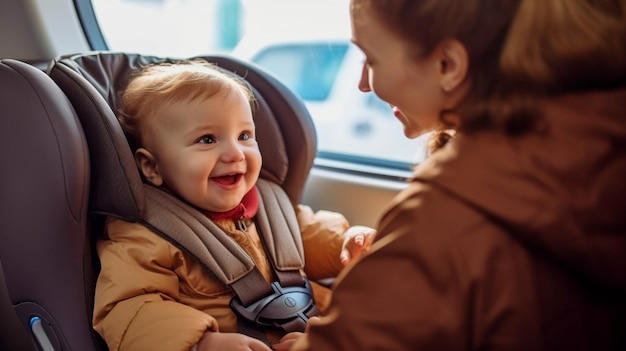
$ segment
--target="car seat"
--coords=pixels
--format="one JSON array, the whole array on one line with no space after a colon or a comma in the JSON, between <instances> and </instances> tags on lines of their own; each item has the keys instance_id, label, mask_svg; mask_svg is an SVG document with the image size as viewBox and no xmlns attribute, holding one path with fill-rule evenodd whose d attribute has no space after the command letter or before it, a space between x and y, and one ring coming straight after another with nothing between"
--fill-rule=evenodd
<instances>
[{"instance_id":1,"label":"car seat","mask_svg":"<svg viewBox=\"0 0 626 351\"><path fill-rule=\"evenodd\" d=\"M115 116L119 103L120 93L132 72L141 65L178 59L126 53L95 52L59 57L50 63L47 72L52 81L43 73L27 65L9 62L20 69L16 73L2 69L2 109L11 108L19 101L24 102L23 110L10 114L28 116L14 122L2 117L2 160L4 165L15 164L2 186L2 208L12 207L10 212L2 211L0 227L0 256L11 301L22 324L30 331L31 335L38 349L105 350L107 346L91 328L94 284L99 267L93 245L94 238L101 232L104 217L109 214L127 218L138 218L142 215L144 196L143 184L133 159L132 151ZM251 85L259 106L254 115L259 146L263 155L261 178L280 185L293 206L300 201L302 190L316 154L316 136L310 116L301 100L284 85L258 67L227 56L204 56L208 61L243 77ZM37 79L3 78L24 76L21 69ZM42 129L37 134L28 128ZM15 145L27 147L25 151ZM15 232L21 235L6 235Z\"/></svg>"},{"instance_id":2,"label":"car seat","mask_svg":"<svg viewBox=\"0 0 626 351\"><path fill-rule=\"evenodd\" d=\"M154 63L178 61L178 59L119 52L93 52L82 54L62 56L53 61L48 69L48 73L67 95L77 110L86 133L92 157L96 156L97 162L92 163L96 175L113 175L99 168L118 164L125 174L115 175L130 182L140 182L138 171L116 117L121 101L121 94L131 74L141 66ZM244 78L251 86L259 107L253 114L258 142L263 158L261 177L280 185L295 205L300 201L303 189L317 151L317 142L314 126L308 111L300 98L282 83L258 66L227 56L198 56ZM112 193L108 185L115 184L108 178L102 179L98 177L94 180L96 199L106 198L103 193ZM113 156L119 161L110 163ZM140 188L131 183L131 189ZM101 157L109 158L102 161Z\"/></svg>"},{"instance_id":3,"label":"car seat","mask_svg":"<svg viewBox=\"0 0 626 351\"><path fill-rule=\"evenodd\" d=\"M109 214L131 221L143 221L192 254L222 280L234 289L245 305L272 291L269 283L264 289L249 289L249 285L260 286L260 282L254 278L240 280L243 272L256 271L252 262L237 248L214 253L231 240L221 240L219 245L212 236L180 235L189 228L197 228L200 220L208 227L214 225L203 216L197 217L198 211L185 206L167 221L168 211L162 210L184 205L175 199L155 197L158 193L150 186L143 185L132 155L132 148L126 140L115 115L119 107L121 90L126 86L129 77L140 66L179 59L123 53L97 52L85 54L65 56L53 61L48 70L49 74L66 93L76 109L84 127L92 161L92 186L90 212L100 219ZM284 196L289 207L298 203L316 151L316 140L312 121L302 101L287 88L261 69L229 57L212 56L202 58L233 74L237 74L245 79L252 89L259 107L253 114L256 125L257 140L264 158L259 183L261 194L268 182L283 190L271 195ZM289 262L275 262L276 267L295 267L295 261L302 262L302 249L287 248L292 240L274 240L268 249L280 253L279 261L285 259ZM283 287L302 284L303 277L296 271L287 272L275 271ZM275 230L279 216L274 216L261 233L282 232L300 233L295 222L279 228L296 228L289 230ZM264 222L257 216L257 225L264 226ZM155 203L167 203L160 207L155 210ZM246 331L254 335L253 328L245 327ZM196 242L189 241L190 237L202 239ZM212 254L205 256L207 248ZM263 196L262 204L269 197ZM216 260L220 264L212 265Z\"/></svg>"},{"instance_id":4,"label":"car seat","mask_svg":"<svg viewBox=\"0 0 626 351\"><path fill-rule=\"evenodd\" d=\"M258 106L253 113L256 126L256 138L264 160L257 186L261 200L256 220L277 280L271 284L266 282L250 257L231 241L226 234L197 210L168 193L142 183L133 157L132 146L128 144L115 115L119 108L121 92L126 86L130 75L142 66L155 63L174 62L180 59L115 52L95 52L61 57L53 61L48 70L49 75L66 93L76 109L85 130L92 161L92 188L90 211L101 219L109 215L133 222L141 222L192 256L219 280L233 289L238 299L231 303L238 316L238 325L241 332L265 340L260 325L270 325L288 332L302 330L309 316L319 313L313 302L309 282L298 270L304 263L304 254L294 209L299 200L316 152L316 138L311 118L302 101L288 88L260 68L230 57L220 56L206 56L202 58L217 65L221 69L245 79L252 89ZM286 309L281 301L288 295L301 302ZM264 308L259 310L259 306L277 306Z\"/></svg>"},{"instance_id":5,"label":"car seat","mask_svg":"<svg viewBox=\"0 0 626 351\"><path fill-rule=\"evenodd\" d=\"M40 350L91 350L104 349L98 335L90 327L95 272L92 263L91 239L88 233L88 202L90 169L87 145L81 126L69 101L56 84L41 70L20 61L7 59L0 61L0 159L2 166L0 188L0 260L6 286L4 299L3 321L20 321L0 331L2 340L16 349L30 346ZM21 338L30 336L32 342Z\"/></svg>"}]
</instances>

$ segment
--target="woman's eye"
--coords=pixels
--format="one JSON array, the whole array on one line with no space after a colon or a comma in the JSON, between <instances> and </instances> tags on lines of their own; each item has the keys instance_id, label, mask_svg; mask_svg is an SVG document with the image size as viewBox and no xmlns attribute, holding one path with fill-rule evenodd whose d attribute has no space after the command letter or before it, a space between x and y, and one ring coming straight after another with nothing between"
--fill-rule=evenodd
<instances>
[{"instance_id":1,"label":"woman's eye","mask_svg":"<svg viewBox=\"0 0 626 351\"><path fill-rule=\"evenodd\" d=\"M207 144L211 144L215 142L215 139L213 135L204 135L197 140L197 143Z\"/></svg>"}]
</instances>

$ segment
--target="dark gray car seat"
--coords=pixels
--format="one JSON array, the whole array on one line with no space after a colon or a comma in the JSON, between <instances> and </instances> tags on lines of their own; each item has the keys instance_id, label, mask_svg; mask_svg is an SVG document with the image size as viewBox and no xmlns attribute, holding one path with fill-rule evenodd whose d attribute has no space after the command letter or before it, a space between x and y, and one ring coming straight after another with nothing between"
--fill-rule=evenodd
<instances>
[{"instance_id":1,"label":"dark gray car seat","mask_svg":"<svg viewBox=\"0 0 626 351\"><path fill-rule=\"evenodd\" d=\"M120 182L140 182L139 174L126 140L116 118L116 114L120 106L120 93L125 87L131 73L143 65L179 59L118 52L95 52L91 53L63 56L53 61L47 72L67 95L76 109L84 127L90 149L95 178L92 183L97 194L91 198L104 201L111 192L112 177L116 177ZM263 158L261 177L280 185L294 204L298 203L317 151L316 135L312 120L301 99L283 84L258 66L225 56L200 56L205 59L244 78L251 86L259 106L254 115L257 139ZM127 199L126 206L131 204L142 195L134 193L132 199ZM118 205L123 203L116 194ZM129 183L132 189L137 188L134 183ZM102 204L98 206L109 206L112 204ZM110 206L106 211L112 211Z\"/></svg>"},{"instance_id":2,"label":"dark gray car seat","mask_svg":"<svg viewBox=\"0 0 626 351\"><path fill-rule=\"evenodd\" d=\"M111 214L127 218L140 218L143 207L143 186L129 146L115 116L119 103L119 92L124 88L131 73L141 65L177 59L124 53L95 52L60 57L51 63L46 74L29 65L11 60L2 61L0 68L0 124L2 175L0 203L0 256L10 302L17 317L38 350L106 350L106 346L91 326L94 286L99 267L92 242L101 231L104 215ZM300 201L302 190L316 154L316 138L312 121L302 101L281 83L258 67L224 56L203 57L244 78L252 87L260 107L254 114L263 162L261 177L279 185L294 205Z\"/></svg>"},{"instance_id":3,"label":"dark gray car seat","mask_svg":"<svg viewBox=\"0 0 626 351\"><path fill-rule=\"evenodd\" d=\"M87 144L81 126L69 101L56 84L42 71L27 64L13 60L1 60L0 68L0 161L2 165L0 187L0 259L6 286L6 299L12 308L3 310L7 315L2 317L3 321L18 320L23 330L12 324L11 330L1 330L0 336L13 347L31 346L35 349L96 350L101 343L99 337L90 327L94 280L94 272L87 216L90 172ZM18 338L27 334L32 341L24 341ZM38 337L42 343L35 342Z\"/></svg>"},{"instance_id":4,"label":"dark gray car seat","mask_svg":"<svg viewBox=\"0 0 626 351\"><path fill-rule=\"evenodd\" d=\"M253 308L255 302L265 297L274 298L272 286L266 283L248 256L221 234L196 210L149 185L142 184L139 172L134 162L132 147L127 141L116 117L120 104L121 93L132 73L142 66L155 63L175 61L179 59L114 52L94 52L85 54L64 56L53 61L48 70L49 75L65 92L76 109L85 131L90 152L92 175L90 209L95 223L109 215L133 222L141 222L153 228L164 237L192 255L221 281L233 288L245 308ZM263 228L260 233L273 233L279 237L264 236L276 278L284 289L293 288L306 295L308 283L294 267L303 265L303 253L293 206L298 203L316 153L316 140L311 118L302 101L293 92L262 69L230 57L218 56L202 57L232 74L242 76L252 88L258 108L253 111L256 127L256 138L263 157L260 179L274 190L262 197L263 201L282 198L283 206L273 202L264 204L266 209L275 208L268 223L260 211L257 225ZM302 329L307 317L318 310L304 298L302 306L293 306L295 310L274 321L287 331ZM264 313L254 316L244 313L247 317L238 319L241 332L263 339L256 326L245 323L245 318L266 322ZM268 189L265 184L259 190ZM206 230L215 234L210 236Z\"/></svg>"}]
</instances>

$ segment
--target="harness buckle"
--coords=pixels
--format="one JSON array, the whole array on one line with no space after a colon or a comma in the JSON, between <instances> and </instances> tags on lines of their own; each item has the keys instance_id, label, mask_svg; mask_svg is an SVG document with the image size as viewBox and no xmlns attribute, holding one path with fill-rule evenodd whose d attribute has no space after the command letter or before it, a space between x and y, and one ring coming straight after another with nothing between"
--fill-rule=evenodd
<instances>
[{"instance_id":1,"label":"harness buckle","mask_svg":"<svg viewBox=\"0 0 626 351\"><path fill-rule=\"evenodd\" d=\"M320 313L314 302L311 286L307 278L303 277L305 284L304 286L294 286L282 287L279 282L270 283L274 292L247 306L242 305L241 300L236 296L230 301L230 305L233 311L240 317L255 324L270 327L278 328L284 330L286 333L296 331L303 332L309 318Z\"/></svg>"}]
</instances>

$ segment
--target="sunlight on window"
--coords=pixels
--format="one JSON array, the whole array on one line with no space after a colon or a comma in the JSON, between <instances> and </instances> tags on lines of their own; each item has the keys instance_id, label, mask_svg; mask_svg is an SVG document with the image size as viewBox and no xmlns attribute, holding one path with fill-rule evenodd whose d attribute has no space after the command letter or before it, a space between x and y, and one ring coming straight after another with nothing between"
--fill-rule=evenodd
<instances>
[{"instance_id":1,"label":"sunlight on window","mask_svg":"<svg viewBox=\"0 0 626 351\"><path fill-rule=\"evenodd\" d=\"M111 50L174 57L185 57L207 54L228 54L254 62L268 70L300 96L309 110L316 125L319 151L376 158L410 163L422 161L425 151L425 138L410 140L404 137L401 124L395 119L389 106L371 93L364 94L357 89L362 63L362 54L350 41L349 0L318 0L314 1L292 0L93 0L93 5L105 38Z\"/></svg>"}]
</instances>

